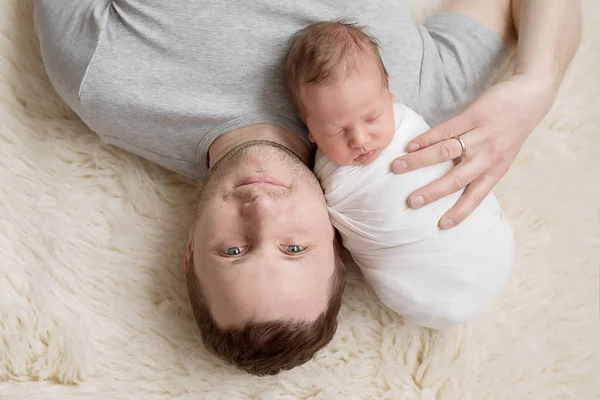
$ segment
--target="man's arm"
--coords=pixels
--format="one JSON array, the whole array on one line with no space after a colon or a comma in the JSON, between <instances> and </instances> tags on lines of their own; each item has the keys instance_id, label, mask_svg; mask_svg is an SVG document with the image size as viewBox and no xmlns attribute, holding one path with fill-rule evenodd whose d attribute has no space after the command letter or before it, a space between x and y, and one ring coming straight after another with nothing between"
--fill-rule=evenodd
<instances>
[{"instance_id":1,"label":"man's arm","mask_svg":"<svg viewBox=\"0 0 600 400\"><path fill-rule=\"evenodd\" d=\"M567 67L574 55L579 44L581 35L581 5L579 0L513 0L512 9L514 25L518 35L518 44L515 62L514 74L520 74L535 77L545 85L549 85L557 91L566 71Z\"/></svg>"},{"instance_id":2,"label":"man's arm","mask_svg":"<svg viewBox=\"0 0 600 400\"><path fill-rule=\"evenodd\" d=\"M581 6L579 0L452 0L444 10L465 14L481 22L503 39L508 49L513 49L516 41L515 69L511 78L492 87L485 92L460 115L433 128L410 142L407 147L408 153L394 161L392 168L395 173L403 173L426 166L462 157L462 161L443 177L416 191L410 195L408 202L411 207L418 208L465 188L465 192L453 207L440 220L439 226L444 230L456 226L475 210L509 169L528 136L548 112L555 100L557 92L566 70L579 44L581 27ZM466 145L466 151L463 155L462 142ZM455 139L460 136L462 143Z\"/></svg>"},{"instance_id":3,"label":"man's arm","mask_svg":"<svg viewBox=\"0 0 600 400\"><path fill-rule=\"evenodd\" d=\"M443 6L442 11L454 12L466 15L480 22L491 30L504 41L508 50L512 52L516 49L516 56L514 73L531 75L555 88L559 86L567 67L577 48L580 40L581 24L581 5L579 0L450 0Z\"/></svg>"}]
</instances>

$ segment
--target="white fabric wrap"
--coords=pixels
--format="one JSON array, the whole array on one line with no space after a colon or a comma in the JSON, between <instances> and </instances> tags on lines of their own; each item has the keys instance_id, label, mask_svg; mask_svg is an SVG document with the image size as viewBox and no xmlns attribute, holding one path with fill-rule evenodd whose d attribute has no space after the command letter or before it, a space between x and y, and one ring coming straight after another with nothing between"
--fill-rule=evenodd
<instances>
[{"instance_id":1,"label":"white fabric wrap","mask_svg":"<svg viewBox=\"0 0 600 400\"><path fill-rule=\"evenodd\" d=\"M381 301L388 307L416 324L433 328L440 328L470 320L487 308L508 284L514 262L514 241L512 228L504 217L500 206L494 194L490 193L473 213L457 227L443 232L438 227L439 218L453 206L463 190L419 209L409 209L406 204L408 196L415 190L445 175L453 166L452 162L421 168L405 174L394 174L391 170L392 161L404 153L409 141L429 129L424 120L412 110L400 104L394 104L396 131L392 142L373 163L365 166L339 166L329 160L319 151L316 159L315 172L323 187L332 223L340 232L344 244Z\"/></svg>"}]
</instances>

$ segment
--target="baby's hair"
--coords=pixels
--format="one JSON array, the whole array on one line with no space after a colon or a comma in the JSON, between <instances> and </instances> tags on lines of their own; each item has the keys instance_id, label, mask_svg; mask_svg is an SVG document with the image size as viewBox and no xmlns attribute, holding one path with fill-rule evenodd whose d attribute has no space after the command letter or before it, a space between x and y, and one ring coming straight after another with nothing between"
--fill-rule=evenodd
<instances>
[{"instance_id":1,"label":"baby's hair","mask_svg":"<svg viewBox=\"0 0 600 400\"><path fill-rule=\"evenodd\" d=\"M365 28L349 21L338 19L340 20L314 23L303 29L295 35L286 63L286 88L294 105L300 110L300 92L302 86L308 84L324 86L339 83L350 73L356 70L358 63L363 60L365 56L374 59L378 65L381 72L383 84L387 87L389 83L388 74L380 55L380 48L378 40L368 33Z\"/></svg>"}]
</instances>

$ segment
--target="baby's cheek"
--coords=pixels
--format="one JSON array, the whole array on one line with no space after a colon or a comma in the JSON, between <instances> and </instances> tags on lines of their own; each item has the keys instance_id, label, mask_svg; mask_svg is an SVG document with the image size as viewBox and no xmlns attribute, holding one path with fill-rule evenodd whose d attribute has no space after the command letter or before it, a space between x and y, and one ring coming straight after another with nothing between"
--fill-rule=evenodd
<instances>
[{"instance_id":1,"label":"baby's cheek","mask_svg":"<svg viewBox=\"0 0 600 400\"><path fill-rule=\"evenodd\" d=\"M354 161L354 157L352 157L352 151L348 148L347 143L342 141L338 141L333 147L332 151L332 155L330 159L340 165L348 166L349 165L353 165Z\"/></svg>"},{"instance_id":2,"label":"baby's cheek","mask_svg":"<svg viewBox=\"0 0 600 400\"><path fill-rule=\"evenodd\" d=\"M347 143L344 139L343 135L332 137L321 137L316 140L318 146L321 151L327 158L336 163L342 165L348 165L352 164L353 159L350 159L351 153L349 150Z\"/></svg>"}]
</instances>

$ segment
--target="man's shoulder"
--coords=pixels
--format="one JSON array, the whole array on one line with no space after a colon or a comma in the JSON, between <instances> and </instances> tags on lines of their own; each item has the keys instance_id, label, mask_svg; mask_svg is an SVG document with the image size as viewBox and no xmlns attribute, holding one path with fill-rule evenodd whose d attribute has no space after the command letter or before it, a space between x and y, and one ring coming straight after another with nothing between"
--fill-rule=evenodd
<instances>
[{"instance_id":1,"label":"man's shoulder","mask_svg":"<svg viewBox=\"0 0 600 400\"><path fill-rule=\"evenodd\" d=\"M63 100L79 114L79 98L81 86L89 65L93 59L99 39L102 34L110 9L111 1L107 0L35 0L34 5L34 29L40 43L41 55L50 80Z\"/></svg>"}]
</instances>

